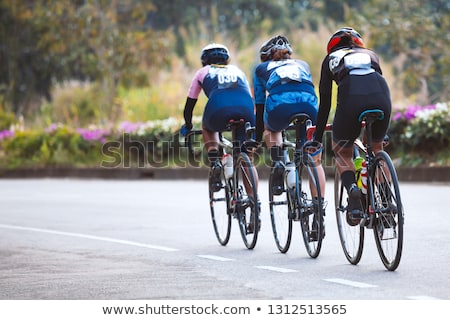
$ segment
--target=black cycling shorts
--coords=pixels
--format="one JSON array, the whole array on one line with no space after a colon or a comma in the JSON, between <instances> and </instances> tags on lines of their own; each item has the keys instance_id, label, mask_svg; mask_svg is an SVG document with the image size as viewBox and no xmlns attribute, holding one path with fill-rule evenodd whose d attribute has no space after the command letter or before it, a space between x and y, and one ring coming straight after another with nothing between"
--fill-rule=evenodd
<instances>
[{"instance_id":1,"label":"black cycling shorts","mask_svg":"<svg viewBox=\"0 0 450 320\"><path fill-rule=\"evenodd\" d=\"M391 104L389 88L385 80L380 74L374 72L367 75L348 75L340 84L338 90L338 102L334 118L332 131L333 135L333 141L344 147L348 147L352 145L355 139L359 137L361 133L361 124L358 119L360 114L365 110L378 109L384 111L384 119L375 122L372 127L373 142L379 142L383 141L389 126L391 111Z\"/></svg>"}]
</instances>

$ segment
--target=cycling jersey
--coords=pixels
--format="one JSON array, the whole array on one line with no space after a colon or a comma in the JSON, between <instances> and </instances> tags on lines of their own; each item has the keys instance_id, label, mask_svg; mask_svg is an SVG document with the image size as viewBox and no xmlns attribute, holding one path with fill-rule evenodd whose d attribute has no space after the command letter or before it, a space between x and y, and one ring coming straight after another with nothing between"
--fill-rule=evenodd
<instances>
[{"instance_id":1,"label":"cycling jersey","mask_svg":"<svg viewBox=\"0 0 450 320\"><path fill-rule=\"evenodd\" d=\"M201 91L203 88L205 94L208 98L218 90L234 88L239 88L247 90L249 94L251 94L246 76L240 69L233 65L207 65L199 70L194 77L189 88L188 97L195 99L197 100Z\"/></svg>"},{"instance_id":2,"label":"cycling jersey","mask_svg":"<svg viewBox=\"0 0 450 320\"><path fill-rule=\"evenodd\" d=\"M289 120L294 114L301 113L307 113L315 123L317 112L317 97L315 93L312 78L308 64L304 61L291 59L285 59L277 61L267 61L260 64L256 67L254 74L254 92L256 105L264 105L264 124L270 130L276 132L283 130L289 125ZM258 109L257 112L262 112Z\"/></svg>"},{"instance_id":3,"label":"cycling jersey","mask_svg":"<svg viewBox=\"0 0 450 320\"><path fill-rule=\"evenodd\" d=\"M253 101L248 81L243 71L233 65L206 65L197 72L192 81L188 93L188 97L197 100L202 89L208 98L203 114L202 123L203 127L214 132L224 131L230 119L243 119L248 122L253 126L255 125L255 119ZM238 128L237 137L240 142L245 141L245 128Z\"/></svg>"},{"instance_id":4,"label":"cycling jersey","mask_svg":"<svg viewBox=\"0 0 450 320\"><path fill-rule=\"evenodd\" d=\"M335 81L338 87L338 96L335 117L333 123L333 140L344 146L351 145L360 134L361 126L358 120L359 114L365 110L375 108L383 110L386 115L385 120L374 123L373 130L374 141L381 141L384 137L388 127L391 110L390 94L388 86L382 75L378 57L373 51L363 48L355 47L353 48L342 48L333 52L326 56L322 63L319 88L320 94L320 102L316 133L316 139L321 141L331 108L332 82Z\"/></svg>"}]
</instances>

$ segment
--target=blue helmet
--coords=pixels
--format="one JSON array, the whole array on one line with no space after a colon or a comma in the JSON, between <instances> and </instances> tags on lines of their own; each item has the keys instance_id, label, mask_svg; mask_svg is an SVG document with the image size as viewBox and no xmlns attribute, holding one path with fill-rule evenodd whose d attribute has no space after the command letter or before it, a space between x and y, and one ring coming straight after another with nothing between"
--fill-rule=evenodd
<instances>
[{"instance_id":1,"label":"blue helmet","mask_svg":"<svg viewBox=\"0 0 450 320\"><path fill-rule=\"evenodd\" d=\"M211 43L206 46L202 49L201 56L201 61L203 66L209 65L212 64L228 64L229 58L230 57L229 52L226 46L219 44L215 43Z\"/></svg>"}]
</instances>

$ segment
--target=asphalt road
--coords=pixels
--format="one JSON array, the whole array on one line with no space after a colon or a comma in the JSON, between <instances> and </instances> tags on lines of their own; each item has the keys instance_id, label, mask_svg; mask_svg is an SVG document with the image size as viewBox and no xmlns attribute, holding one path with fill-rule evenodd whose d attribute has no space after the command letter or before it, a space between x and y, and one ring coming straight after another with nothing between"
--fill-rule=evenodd
<instances>
[{"instance_id":1,"label":"asphalt road","mask_svg":"<svg viewBox=\"0 0 450 320\"><path fill-rule=\"evenodd\" d=\"M267 195L267 181L260 181L260 194L262 205L262 228L255 250L246 250L243 244L235 220L230 242L226 247L220 246L214 236L209 214L206 181L196 180L163 181L159 180L30 179L1 179L0 185L0 299L39 299L112 300L135 299L257 299L310 299L369 300L450 299L450 229L449 208L450 184L401 183L401 189L405 210L405 240L402 260L396 272L386 271L377 254L372 233L366 232L365 249L361 262L355 267L346 261L339 243L333 209L333 186L331 180L327 185L327 197L326 236L320 256L316 259L309 258L303 246L299 225L294 226L295 235L289 252L281 255L276 248L271 231Z\"/></svg>"}]
</instances>

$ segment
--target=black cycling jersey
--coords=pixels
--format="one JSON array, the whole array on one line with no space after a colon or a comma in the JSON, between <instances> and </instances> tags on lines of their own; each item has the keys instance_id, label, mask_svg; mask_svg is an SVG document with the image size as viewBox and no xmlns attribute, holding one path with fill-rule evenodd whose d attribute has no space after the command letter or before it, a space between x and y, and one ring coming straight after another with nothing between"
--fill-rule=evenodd
<instances>
[{"instance_id":1,"label":"black cycling jersey","mask_svg":"<svg viewBox=\"0 0 450 320\"><path fill-rule=\"evenodd\" d=\"M391 106L388 86L383 78L378 56L372 50L356 47L352 48L342 48L332 52L326 56L322 63L319 88L320 96L320 103L315 138L316 140L321 141L328 118L331 107L332 87L332 82L335 81L338 87L338 104L336 108L336 113L333 125L333 139L340 142L343 145L351 144L355 138L359 135L360 127L358 120L358 115L363 111L372 108L377 108L386 112L386 119L383 124L374 125L374 137L375 141L383 137L388 126L391 110Z\"/></svg>"}]
</instances>

